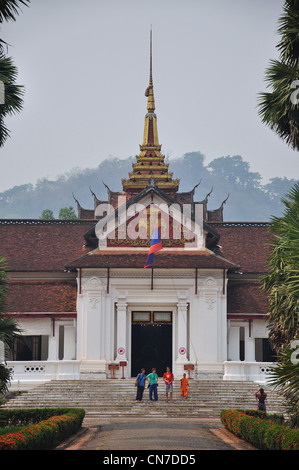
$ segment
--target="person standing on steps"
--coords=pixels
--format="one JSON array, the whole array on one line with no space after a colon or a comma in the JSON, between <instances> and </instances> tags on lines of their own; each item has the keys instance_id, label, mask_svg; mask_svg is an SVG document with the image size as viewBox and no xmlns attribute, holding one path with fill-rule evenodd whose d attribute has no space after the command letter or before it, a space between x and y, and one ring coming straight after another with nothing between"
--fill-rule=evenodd
<instances>
[{"instance_id":1,"label":"person standing on steps","mask_svg":"<svg viewBox=\"0 0 299 470\"><path fill-rule=\"evenodd\" d=\"M145 370L146 369L142 368L135 381L135 386L137 386L136 401L142 401L145 384L146 379Z\"/></svg>"},{"instance_id":2,"label":"person standing on steps","mask_svg":"<svg viewBox=\"0 0 299 470\"><path fill-rule=\"evenodd\" d=\"M153 401L152 396L154 392L154 401L157 401L158 399L158 394L157 390L158 384L158 376L155 368L153 368L151 373L147 375L147 379L149 383L149 400L152 401Z\"/></svg>"},{"instance_id":3,"label":"person standing on steps","mask_svg":"<svg viewBox=\"0 0 299 470\"><path fill-rule=\"evenodd\" d=\"M170 367L166 367L166 371L163 376L163 379L166 386L166 402L168 402L168 392L170 395L170 400L172 403L173 399L173 386L174 376L170 369Z\"/></svg>"},{"instance_id":4,"label":"person standing on steps","mask_svg":"<svg viewBox=\"0 0 299 470\"><path fill-rule=\"evenodd\" d=\"M181 396L186 399L188 398L188 392L189 382L187 377L186 379L186 375L184 372L183 376L184 377L180 379L180 384Z\"/></svg>"},{"instance_id":5,"label":"person standing on steps","mask_svg":"<svg viewBox=\"0 0 299 470\"><path fill-rule=\"evenodd\" d=\"M254 394L258 403L258 410L261 410L266 412L266 406L265 401L267 397L267 394L265 393L263 388L261 388Z\"/></svg>"}]
</instances>

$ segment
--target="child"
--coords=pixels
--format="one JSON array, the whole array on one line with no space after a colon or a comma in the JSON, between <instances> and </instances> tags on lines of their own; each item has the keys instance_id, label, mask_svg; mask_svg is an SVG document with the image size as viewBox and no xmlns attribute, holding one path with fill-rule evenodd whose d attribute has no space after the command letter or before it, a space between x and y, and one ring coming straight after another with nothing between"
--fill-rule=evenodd
<instances>
[{"instance_id":1,"label":"child","mask_svg":"<svg viewBox=\"0 0 299 470\"><path fill-rule=\"evenodd\" d=\"M184 372L182 380L181 378L180 380L180 384L181 396L185 398L186 400L188 397L188 391L189 383L187 377L186 379L186 375Z\"/></svg>"}]
</instances>

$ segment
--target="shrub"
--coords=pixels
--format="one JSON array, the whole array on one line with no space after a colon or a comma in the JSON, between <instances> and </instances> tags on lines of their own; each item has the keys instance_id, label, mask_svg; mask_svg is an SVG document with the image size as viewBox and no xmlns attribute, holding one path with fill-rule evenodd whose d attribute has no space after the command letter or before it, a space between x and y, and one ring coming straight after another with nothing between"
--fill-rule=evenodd
<instances>
[{"instance_id":1,"label":"shrub","mask_svg":"<svg viewBox=\"0 0 299 470\"><path fill-rule=\"evenodd\" d=\"M51 449L55 447L64 440L76 432L81 428L85 413L83 409L51 409L45 409L43 410L4 410L8 411L7 415L11 414L20 421L21 421L21 415L23 420L28 422L30 414L32 419L37 419L37 416L43 415L47 417L39 422L14 433L10 433L0 436L0 450L44 450Z\"/></svg>"},{"instance_id":2,"label":"shrub","mask_svg":"<svg viewBox=\"0 0 299 470\"><path fill-rule=\"evenodd\" d=\"M47 408L25 409L6 409L0 408L0 415L2 423L2 426L18 426L31 424L35 424L41 421L49 418L54 415L58 416L66 413L71 410L68 408Z\"/></svg>"},{"instance_id":3,"label":"shrub","mask_svg":"<svg viewBox=\"0 0 299 470\"><path fill-rule=\"evenodd\" d=\"M284 415L280 414L274 413L269 414L264 411L260 410L246 409L245 410L239 409L240 410L235 410L247 415L250 416L258 417L262 419L267 419L278 424L283 424L285 420Z\"/></svg>"},{"instance_id":4,"label":"shrub","mask_svg":"<svg viewBox=\"0 0 299 470\"><path fill-rule=\"evenodd\" d=\"M255 413L251 417L247 411L237 410L222 410L221 415L221 420L223 424L229 431L260 449L275 450L299 450L299 430L293 429L277 424L269 419L269 415L261 415L264 417L261 417Z\"/></svg>"}]
</instances>

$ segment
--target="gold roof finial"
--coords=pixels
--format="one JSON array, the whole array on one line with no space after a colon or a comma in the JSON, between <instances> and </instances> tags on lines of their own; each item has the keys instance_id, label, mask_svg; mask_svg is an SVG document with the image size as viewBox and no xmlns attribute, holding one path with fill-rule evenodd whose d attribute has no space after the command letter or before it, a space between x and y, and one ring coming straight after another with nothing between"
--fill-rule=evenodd
<instances>
[{"instance_id":1,"label":"gold roof finial","mask_svg":"<svg viewBox=\"0 0 299 470\"><path fill-rule=\"evenodd\" d=\"M172 179L172 174L168 170L168 163L165 163L165 158L161 151L161 145L159 144L157 124L157 117L155 113L155 105L153 87L152 60L152 26L150 32L150 64L149 85L145 91L145 95L148 99L147 106L147 112L145 117L143 143L140 146L140 152L137 158L137 162L133 164L133 171L129 173L129 179L122 179L123 190L131 197L137 194L149 185L155 185L173 198L179 187L179 179Z\"/></svg>"},{"instance_id":2,"label":"gold roof finial","mask_svg":"<svg viewBox=\"0 0 299 470\"><path fill-rule=\"evenodd\" d=\"M150 34L150 70L149 85L146 90L145 92L145 96L149 98L148 99L147 108L148 112L154 112L155 108L154 94L153 89L153 84L152 65L152 27L151 25Z\"/></svg>"},{"instance_id":3,"label":"gold roof finial","mask_svg":"<svg viewBox=\"0 0 299 470\"><path fill-rule=\"evenodd\" d=\"M152 69L152 26L151 24L150 35L150 78L149 85L152 86L153 86Z\"/></svg>"}]
</instances>

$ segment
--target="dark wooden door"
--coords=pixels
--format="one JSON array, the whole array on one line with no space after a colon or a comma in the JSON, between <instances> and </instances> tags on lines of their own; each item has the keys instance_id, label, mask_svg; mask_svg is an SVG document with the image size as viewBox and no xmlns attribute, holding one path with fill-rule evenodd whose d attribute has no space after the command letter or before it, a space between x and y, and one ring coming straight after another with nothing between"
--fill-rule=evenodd
<instances>
[{"instance_id":1,"label":"dark wooden door","mask_svg":"<svg viewBox=\"0 0 299 470\"><path fill-rule=\"evenodd\" d=\"M165 371L167 366L172 367L172 327L171 314L170 317L170 321L163 321L155 320L154 313L151 311L151 320L148 322L144 322L132 321L132 336L131 361L132 365L131 370L131 376L136 377L142 367L146 369L146 374L150 373L154 366L157 370L157 374L161 377Z\"/></svg>"}]
</instances>

